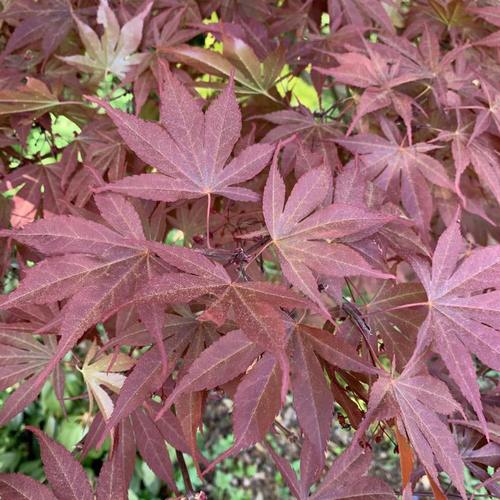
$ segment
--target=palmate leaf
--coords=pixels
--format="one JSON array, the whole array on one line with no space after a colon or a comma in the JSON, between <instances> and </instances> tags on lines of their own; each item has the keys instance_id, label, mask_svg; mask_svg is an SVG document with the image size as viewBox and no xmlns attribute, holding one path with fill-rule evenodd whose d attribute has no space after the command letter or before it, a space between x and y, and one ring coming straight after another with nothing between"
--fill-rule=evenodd
<instances>
[{"instance_id":1,"label":"palmate leaf","mask_svg":"<svg viewBox=\"0 0 500 500\"><path fill-rule=\"evenodd\" d=\"M15 90L9 90L5 89L0 91L0 116L5 115L9 116L16 113L24 113L29 114L31 120L35 119L58 106L65 104L58 99L42 81L28 76L26 83L20 86Z\"/></svg>"},{"instance_id":2,"label":"palmate leaf","mask_svg":"<svg viewBox=\"0 0 500 500\"><path fill-rule=\"evenodd\" d=\"M310 454L315 457L309 460L314 463L317 469L322 470L324 465L326 445L329 438L332 419L334 399L319 361L314 352L312 345L307 336L297 333L293 338L293 354L294 362L292 375L294 406L301 427L312 449Z\"/></svg>"},{"instance_id":3,"label":"palmate leaf","mask_svg":"<svg viewBox=\"0 0 500 500\"><path fill-rule=\"evenodd\" d=\"M71 6L64 0L47 0L35 3L29 2L17 2L10 4L9 8L1 14L0 19L20 19L19 24L9 39L2 56L3 57L38 40L42 39L42 52L44 57L50 56L64 40L73 23ZM73 10L77 15L90 13L90 8L78 9Z\"/></svg>"},{"instance_id":4,"label":"palmate leaf","mask_svg":"<svg viewBox=\"0 0 500 500\"><path fill-rule=\"evenodd\" d=\"M168 484L175 493L177 489L174 478L173 468L166 445L160 432L148 415L139 407L132 415L132 419L137 446L141 456L157 476Z\"/></svg>"},{"instance_id":5,"label":"palmate leaf","mask_svg":"<svg viewBox=\"0 0 500 500\"><path fill-rule=\"evenodd\" d=\"M470 295L500 284L500 247L492 246L477 250L456 269L460 254L462 240L457 210L455 218L439 239L433 258L432 271L427 262L417 256L409 258L427 293L429 307L427 316L418 333L417 345L414 356L418 356L423 348L432 342L433 348L442 358L452 377L476 412L485 430L486 427L475 369L470 353L474 354L486 365L496 370L500 370L499 295L498 291Z\"/></svg>"},{"instance_id":6,"label":"palmate leaf","mask_svg":"<svg viewBox=\"0 0 500 500\"><path fill-rule=\"evenodd\" d=\"M254 444L263 438L273 423L281 407L281 401L280 397L282 376L278 362L272 355L265 354L245 376L238 386L234 399L233 421L235 441L234 445L216 459L203 473L207 474L220 462L235 453Z\"/></svg>"},{"instance_id":7,"label":"palmate leaf","mask_svg":"<svg viewBox=\"0 0 500 500\"><path fill-rule=\"evenodd\" d=\"M150 281L137 292L131 303L138 304L148 303L173 304L187 303L205 295L216 295L217 299L199 318L203 321L212 321L219 326L224 324L231 308L235 316L235 322L242 329L246 336L258 346L272 354L279 360L283 373L282 400L288 388L289 372L288 358L286 354L286 330L282 314L277 307L310 308L312 303L280 285L263 282L233 282L221 264L214 263L199 253L186 248L148 243L148 247L153 250L168 263L179 268L183 273L166 273Z\"/></svg>"},{"instance_id":8,"label":"palmate leaf","mask_svg":"<svg viewBox=\"0 0 500 500\"><path fill-rule=\"evenodd\" d=\"M433 209L431 191L426 181L454 191L453 185L449 179L444 168L437 160L426 153L436 149L435 145L420 143L404 147L401 136L388 126L386 121L382 121L383 128L389 140L376 135L364 134L342 139L335 139L335 142L341 145L353 153L360 153L360 158L365 165L364 175L388 193L392 202L398 203L400 198L404 206L423 235L428 232Z\"/></svg>"},{"instance_id":9,"label":"palmate leaf","mask_svg":"<svg viewBox=\"0 0 500 500\"><path fill-rule=\"evenodd\" d=\"M123 79L132 66L139 64L146 56L146 54L133 54L137 49L141 41L144 20L152 7L152 3L148 3L141 12L131 19L120 28L117 18L113 10L109 7L108 0L100 0L97 16L97 22L104 27L104 35L100 39L91 27L85 24L75 16L75 20L82 41L86 50L86 56L74 55L59 58L85 72L92 73L99 81L109 72Z\"/></svg>"},{"instance_id":10,"label":"palmate leaf","mask_svg":"<svg viewBox=\"0 0 500 500\"><path fill-rule=\"evenodd\" d=\"M153 275L165 269L150 252L145 252L142 243L145 239L140 218L130 202L113 193L108 193L97 199L99 206L103 209L102 216L109 225L117 227L115 231L102 224L72 216L57 216L28 225L25 229L14 231L3 231L3 236L12 236L18 241L32 246L45 255L52 257L31 268L17 290L2 301L1 308L12 308L31 303L43 304L68 298L58 318L61 338L54 357L38 377L37 386L45 379L56 365L75 344L87 329L95 325L107 311L126 301L139 283L145 282Z\"/></svg>"},{"instance_id":11,"label":"palmate leaf","mask_svg":"<svg viewBox=\"0 0 500 500\"><path fill-rule=\"evenodd\" d=\"M109 457L103 465L100 471L97 483L97 500L125 500L128 496L124 480L123 470L119 454L115 452L111 457Z\"/></svg>"},{"instance_id":12,"label":"palmate leaf","mask_svg":"<svg viewBox=\"0 0 500 500\"><path fill-rule=\"evenodd\" d=\"M181 61L202 71L219 76L230 76L234 70L234 78L240 85L237 89L237 93L250 94L261 94L275 100L270 92L280 75L285 64L285 52L282 46L270 53L261 63L251 46L241 39L222 32L223 54L207 49L203 49L189 45L179 45L175 47L159 47L160 51L168 54Z\"/></svg>"},{"instance_id":13,"label":"palmate leaf","mask_svg":"<svg viewBox=\"0 0 500 500\"><path fill-rule=\"evenodd\" d=\"M248 368L261 352L241 331L236 330L226 334L219 340L215 342L208 348L193 362L185 376L181 379L165 402L159 416L163 415L167 410L172 402L176 400L181 394L191 392L213 389L233 379Z\"/></svg>"},{"instance_id":14,"label":"palmate leaf","mask_svg":"<svg viewBox=\"0 0 500 500\"><path fill-rule=\"evenodd\" d=\"M126 378L124 374L116 373L127 371L133 367L137 362L122 353L108 355L96 360L92 361L96 353L96 344L95 340L91 347L88 351L81 370L89 395L89 413L92 414L93 404L93 400L95 399L106 421L110 417L114 407L113 403L111 399L101 386L103 385L118 394Z\"/></svg>"},{"instance_id":15,"label":"palmate leaf","mask_svg":"<svg viewBox=\"0 0 500 500\"><path fill-rule=\"evenodd\" d=\"M50 363L55 353L56 339L54 335L47 334L42 337L43 344L37 340L33 334L44 324L40 321L19 321L20 317L14 314L10 318L18 321L0 324L0 390L3 391L17 383L25 380L9 397L3 404L0 414L0 424L3 425L11 420L33 401L37 398L43 386L36 386L35 382L38 374ZM52 381L57 397L61 401L61 393L58 381L64 385L63 375L56 366L52 375ZM50 322L52 315L49 310L36 311L34 306L25 309L34 313L41 312L40 319Z\"/></svg>"},{"instance_id":16,"label":"palmate leaf","mask_svg":"<svg viewBox=\"0 0 500 500\"><path fill-rule=\"evenodd\" d=\"M144 199L168 202L185 199L194 199L217 193L233 200L244 201L258 201L260 195L246 188L233 186L255 177L267 164L274 148L268 144L256 144L248 147L226 165L228 159L240 135L241 127L241 114L234 95L234 83L231 77L229 84L203 115L198 103L164 65L162 90L161 125L143 120L115 109L105 102L92 98L88 99L104 107L124 140L141 159L161 172L129 177L102 187L98 191L108 190Z\"/></svg>"},{"instance_id":17,"label":"palmate leaf","mask_svg":"<svg viewBox=\"0 0 500 500\"><path fill-rule=\"evenodd\" d=\"M195 327L180 332L164 342L164 349L169 353L167 357L167 372L163 368L159 349L156 345L143 355L125 381L116 402L114 410L98 438L98 447L104 442L110 430L143 404L151 394L160 389L165 380L173 371L182 354L192 339L202 336L203 331Z\"/></svg>"},{"instance_id":18,"label":"palmate leaf","mask_svg":"<svg viewBox=\"0 0 500 500\"><path fill-rule=\"evenodd\" d=\"M76 461L70 452L60 444L54 441L38 429L29 426L25 428L36 434L39 441L44 469L52 491L46 486L23 474L0 474L0 494L3 498L11 500L31 500L35 499L44 500L94 500L94 495L92 489L82 465ZM100 471L97 488L97 500L124 500L128 498L123 473L122 455L120 446L106 461Z\"/></svg>"},{"instance_id":19,"label":"palmate leaf","mask_svg":"<svg viewBox=\"0 0 500 500\"><path fill-rule=\"evenodd\" d=\"M411 137L412 105L417 103L406 94L396 91L397 86L419 79L419 75L413 73L400 71L403 60L402 56L396 61L383 55L379 52L371 49L369 44L365 44L369 57L359 53L333 54L340 64L338 67L328 68L315 67L314 69L322 74L332 76L337 82L365 89L359 100L357 112L352 121L346 135L350 134L362 117L368 113L382 109L392 104L397 113L401 116L409 132L410 142Z\"/></svg>"},{"instance_id":20,"label":"palmate leaf","mask_svg":"<svg viewBox=\"0 0 500 500\"><path fill-rule=\"evenodd\" d=\"M286 460L280 457L268 444L267 448L290 490L298 500L305 500L309 498L313 500L348 500L352 499L367 500L395 500L397 497L388 485L382 481L366 475L372 459L372 453L370 449L364 448L354 440L350 446L337 457L320 484L313 494L309 496L310 485L304 482L304 472L301 465L301 477L300 482ZM306 460L303 446L301 457L301 464ZM352 481L352 476L356 477L356 481ZM304 445L307 449L307 440Z\"/></svg>"},{"instance_id":21,"label":"palmate leaf","mask_svg":"<svg viewBox=\"0 0 500 500\"><path fill-rule=\"evenodd\" d=\"M397 416L403 424L407 436L424 468L437 485L439 483L438 474L435 464L435 459L450 478L459 491L463 499L467 498L464 485L462 460L449 428L438 417L436 413L447 415L457 411L463 412L461 406L455 401L446 385L439 380L423 372L419 375L418 366L414 363L410 363L399 377L394 379L390 376L381 377L372 387L366 417L357 432L356 438L360 438L375 419L387 420Z\"/></svg>"},{"instance_id":22,"label":"palmate leaf","mask_svg":"<svg viewBox=\"0 0 500 500\"><path fill-rule=\"evenodd\" d=\"M295 286L313 300L326 312L318 290L314 271L330 276L340 277L354 275L360 275L384 278L394 277L374 269L364 260L362 256L346 244L341 243L343 237L349 237L351 241L355 241L357 232L360 240L396 217L352 205L336 203L330 205L311 214L327 196L329 187L328 177L324 168L317 168L303 175L294 187L285 205L285 184L278 170L277 162L279 146L274 157L269 178L264 191L263 208L266 225L281 263L284 276ZM339 241L327 243L326 239Z\"/></svg>"},{"instance_id":23,"label":"palmate leaf","mask_svg":"<svg viewBox=\"0 0 500 500\"><path fill-rule=\"evenodd\" d=\"M394 285L386 281L375 294L370 302L361 308L364 313L370 315L365 318L371 328L379 334L384 344L384 350L387 354L388 359L395 360L397 369L401 372L413 355L418 331L426 315L425 304L427 298L422 285L415 283L402 283ZM421 304L415 307L396 309L400 306L413 304ZM358 338L359 332L355 331Z\"/></svg>"}]
</instances>

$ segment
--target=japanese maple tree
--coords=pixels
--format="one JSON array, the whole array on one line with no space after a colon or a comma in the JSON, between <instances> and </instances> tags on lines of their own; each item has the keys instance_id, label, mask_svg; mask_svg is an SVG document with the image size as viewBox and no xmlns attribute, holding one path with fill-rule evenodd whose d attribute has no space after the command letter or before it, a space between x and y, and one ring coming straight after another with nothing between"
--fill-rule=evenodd
<instances>
[{"instance_id":1,"label":"japanese maple tree","mask_svg":"<svg viewBox=\"0 0 500 500\"><path fill-rule=\"evenodd\" d=\"M68 450L40 429L28 425L24 432L36 435L47 481L43 483L17 472L0 474L0 499L127 499L137 452L164 485L164 494L172 498L202 498L220 462L260 442L294 499L352 499L473 498L480 488L490 497L500 497L500 67L500 6L492 0L55 0L2 1L0 33L0 268L5 289L0 304L0 390L5 391L0 417L2 427L37 400L45 384L50 384L65 416L68 375L81 377L88 406L86 435L74 450ZM233 445L210 461L201 435L211 401L226 400L232 420ZM373 454L383 439L400 458L401 484L389 483L368 473ZM109 451L96 480L88 478L80 461L108 441ZM332 428L349 429L349 443L337 457L331 453ZM282 444L291 439L298 448L299 474L282 453ZM280 418L284 409L293 409L298 427L288 430ZM195 473L205 486L193 488ZM195 463L190 472L185 455Z\"/></svg>"}]
</instances>

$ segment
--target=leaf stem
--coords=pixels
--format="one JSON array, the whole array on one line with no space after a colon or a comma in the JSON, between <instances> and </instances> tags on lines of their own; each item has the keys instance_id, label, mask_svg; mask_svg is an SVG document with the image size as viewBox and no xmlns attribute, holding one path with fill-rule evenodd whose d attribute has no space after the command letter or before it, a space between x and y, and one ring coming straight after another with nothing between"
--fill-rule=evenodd
<instances>
[{"instance_id":1,"label":"leaf stem","mask_svg":"<svg viewBox=\"0 0 500 500\"><path fill-rule=\"evenodd\" d=\"M185 488L185 494L186 498L194 498L193 491L193 487L190 478L188 469L182 452L176 449L176 454L179 465L182 475Z\"/></svg>"},{"instance_id":2,"label":"leaf stem","mask_svg":"<svg viewBox=\"0 0 500 500\"><path fill-rule=\"evenodd\" d=\"M367 302L363 296L356 287L353 282L346 277L344 278L351 294L351 296L354 300L355 298L352 293L351 286L352 286L359 297L364 303L366 306Z\"/></svg>"},{"instance_id":3,"label":"leaf stem","mask_svg":"<svg viewBox=\"0 0 500 500\"><path fill-rule=\"evenodd\" d=\"M264 252L264 250L268 248L273 242L273 241L271 238L260 250L253 255L247 263L245 267L245 269L260 255Z\"/></svg>"},{"instance_id":4,"label":"leaf stem","mask_svg":"<svg viewBox=\"0 0 500 500\"><path fill-rule=\"evenodd\" d=\"M370 312L362 315L363 318L376 314L379 314L388 312L396 310L404 309L413 307L428 306L430 302L420 302L418 303L406 304L389 308Z\"/></svg>"},{"instance_id":5,"label":"leaf stem","mask_svg":"<svg viewBox=\"0 0 500 500\"><path fill-rule=\"evenodd\" d=\"M206 223L206 242L207 248L211 248L210 241L210 220L211 200L211 192L207 193L207 202Z\"/></svg>"}]
</instances>

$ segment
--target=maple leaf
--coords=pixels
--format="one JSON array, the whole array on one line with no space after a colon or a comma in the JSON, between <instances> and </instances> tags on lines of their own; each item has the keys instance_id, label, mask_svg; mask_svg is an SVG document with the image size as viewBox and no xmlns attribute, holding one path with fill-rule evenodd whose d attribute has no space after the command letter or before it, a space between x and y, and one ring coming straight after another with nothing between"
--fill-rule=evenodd
<instances>
[{"instance_id":1,"label":"maple leaf","mask_svg":"<svg viewBox=\"0 0 500 500\"><path fill-rule=\"evenodd\" d=\"M277 111L261 115L254 117L264 119L275 125L265 136L263 142L277 142L288 138L293 135L297 135L304 144L313 149L324 156L330 165L334 165L338 163L338 159L336 146L329 140L339 136L339 132L336 128L336 122L323 120L318 121L312 112L305 106L300 103L296 109L289 109L281 111Z\"/></svg>"},{"instance_id":2,"label":"maple leaf","mask_svg":"<svg viewBox=\"0 0 500 500\"><path fill-rule=\"evenodd\" d=\"M234 70L234 78L241 86L237 88L237 93L252 94L261 94L275 101L276 99L270 89L275 86L285 64L285 52L281 46L271 53L261 62L250 45L240 38L229 35L223 31L222 35L223 47L223 54L210 50L188 45L179 45L175 47L160 47L159 50L173 56L181 61L202 71L218 75L230 76Z\"/></svg>"},{"instance_id":3,"label":"maple leaf","mask_svg":"<svg viewBox=\"0 0 500 500\"><path fill-rule=\"evenodd\" d=\"M5 89L0 91L0 116L7 115L7 116L18 113L29 114L30 122L59 106L66 104L60 101L54 93L49 89L45 83L32 77L27 77L26 83L21 85L15 90Z\"/></svg>"},{"instance_id":4,"label":"maple leaf","mask_svg":"<svg viewBox=\"0 0 500 500\"><path fill-rule=\"evenodd\" d=\"M335 141L353 153L360 153L360 160L365 164L364 175L388 193L393 202L398 204L400 196L403 205L417 225L422 235L428 233L432 211L432 198L430 189L426 181L454 191L453 185L449 179L444 168L437 159L425 154L437 148L433 144L419 143L405 147L399 133L394 127L390 128L386 121L382 119L381 124L387 139L371 134L360 134L356 136L343 139L335 139Z\"/></svg>"},{"instance_id":5,"label":"maple leaf","mask_svg":"<svg viewBox=\"0 0 500 500\"><path fill-rule=\"evenodd\" d=\"M59 318L61 339L54 358L38 377L40 381L46 377L63 356L68 352L88 328L92 327L105 313L127 299L138 283L146 281L153 275L166 269L141 245L145 238L141 221L132 204L120 196L112 193L97 195L96 200L105 222L117 229L113 230L102 224L73 216L58 216L34 222L23 229L3 232L3 236L10 236L21 242L31 246L49 257L29 270L16 291L3 299L2 308L20 307L24 304L43 304L68 298Z\"/></svg>"},{"instance_id":6,"label":"maple leaf","mask_svg":"<svg viewBox=\"0 0 500 500\"><path fill-rule=\"evenodd\" d=\"M325 377L324 372L317 355L336 368L371 373L377 373L376 369L364 362L358 355L355 349L336 336L317 328L296 324L292 338L293 357L294 361L292 374L294 405L302 431L311 445L312 449L309 453L318 470L323 470L326 447L329 438L333 407L333 396Z\"/></svg>"},{"instance_id":7,"label":"maple leaf","mask_svg":"<svg viewBox=\"0 0 500 500\"><path fill-rule=\"evenodd\" d=\"M420 79L430 83L425 92L431 91L434 95L438 106L446 106L448 103L446 93L451 86L453 89L453 80L455 76L453 69L452 64L465 49L469 47L468 43L456 47L452 50L442 53L440 48L439 39L429 23L425 22L423 26L422 35L418 44L418 48L404 37L392 37L382 36L383 40L393 49L400 53L404 57L401 70L406 71Z\"/></svg>"},{"instance_id":8,"label":"maple leaf","mask_svg":"<svg viewBox=\"0 0 500 500\"><path fill-rule=\"evenodd\" d=\"M353 118L346 135L350 134L362 117L368 113L382 109L392 104L397 113L401 116L408 131L408 136L411 146L411 134L412 106L419 106L411 97L394 89L399 86L419 79L418 75L401 71L403 56L394 62L389 58L371 48L368 42L365 46L369 57L359 53L351 52L344 54L332 54L339 61L340 66L332 68L315 67L314 69L320 73L334 77L337 82L365 89L359 100L356 114Z\"/></svg>"},{"instance_id":9,"label":"maple leaf","mask_svg":"<svg viewBox=\"0 0 500 500\"><path fill-rule=\"evenodd\" d=\"M332 14L339 16L346 16L349 20L351 24L357 27L365 26L369 20L381 26L389 33L394 32L394 25L389 15L385 5L373 0L364 1L362 0L334 0L330 7Z\"/></svg>"},{"instance_id":10,"label":"maple leaf","mask_svg":"<svg viewBox=\"0 0 500 500\"><path fill-rule=\"evenodd\" d=\"M0 19L19 19L20 21L12 35L9 39L4 51L1 55L2 59L16 50L41 39L42 54L46 58L52 54L64 40L73 24L71 5L64 0L51 0L38 2L14 2L10 4L9 8L0 15ZM88 14L91 9L87 8L73 9L73 13Z\"/></svg>"},{"instance_id":11,"label":"maple leaf","mask_svg":"<svg viewBox=\"0 0 500 500\"><path fill-rule=\"evenodd\" d=\"M166 482L173 491L178 493L174 478L173 466L163 438L159 430L146 412L140 408L132 414L132 419L137 446L141 456L153 471L157 477Z\"/></svg>"},{"instance_id":12,"label":"maple leaf","mask_svg":"<svg viewBox=\"0 0 500 500\"><path fill-rule=\"evenodd\" d=\"M199 357L195 359L184 377L180 378L175 388L165 402L161 414L183 393L213 389L233 379L248 368L253 361L258 357L262 350L256 347L245 335L242 331L235 330L226 334L208 348L203 351Z\"/></svg>"},{"instance_id":13,"label":"maple leaf","mask_svg":"<svg viewBox=\"0 0 500 500\"><path fill-rule=\"evenodd\" d=\"M139 64L144 58L146 54L133 54L137 49L141 41L144 20L151 10L152 2L147 4L141 12L124 24L121 28L114 12L108 5L108 0L100 0L97 16L97 22L104 27L104 34L100 40L95 31L76 17L74 17L82 41L87 52L86 56L78 55L59 57L65 62L85 72L92 73L97 80L102 80L108 73L112 73L121 79L123 79L132 66Z\"/></svg>"},{"instance_id":14,"label":"maple leaf","mask_svg":"<svg viewBox=\"0 0 500 500\"><path fill-rule=\"evenodd\" d=\"M5 390L17 383L26 380L9 397L3 404L0 414L0 425L8 422L38 397L42 388L35 385L37 375L49 364L54 355L56 346L56 335L44 335L42 339L43 343L38 342L33 334L41 327L52 319L52 315L45 310L37 311L33 305L28 309L35 314L39 313L38 321L33 319L30 321L21 315L14 315L10 318L18 320L0 324L0 344L1 348L0 363L0 390ZM63 407L62 392L58 383L58 377L61 381L64 389L64 375L59 367L55 366L52 379L56 394Z\"/></svg>"},{"instance_id":15,"label":"maple leaf","mask_svg":"<svg viewBox=\"0 0 500 500\"><path fill-rule=\"evenodd\" d=\"M114 407L113 403L111 399L101 386L102 385L110 389L115 393L119 393L126 377L118 372L129 371L137 362L124 354L119 352L117 356L111 354L103 357L98 360L91 363L96 353L97 346L95 339L94 342L88 351L82 367L79 371L82 373L89 395L89 413L92 414L93 404L94 397L106 421L110 417Z\"/></svg>"},{"instance_id":16,"label":"maple leaf","mask_svg":"<svg viewBox=\"0 0 500 500\"><path fill-rule=\"evenodd\" d=\"M283 314L276 307L309 308L312 304L307 300L303 299L293 292L280 285L262 282L234 282L223 267L219 263L214 263L199 253L186 248L163 245L150 242L146 245L168 263L180 269L184 273L166 273L151 280L143 287L139 289L130 303L141 304L174 304L187 303L205 295L212 295L217 297L216 301L208 307L200 317L200 321L212 321L220 326L226 321L230 308L234 312L236 323L250 339L279 360L283 373L282 399L286 395L289 377L289 364L285 349L286 345L286 327L282 320Z\"/></svg>"},{"instance_id":17,"label":"maple leaf","mask_svg":"<svg viewBox=\"0 0 500 500\"><path fill-rule=\"evenodd\" d=\"M500 370L500 333L498 329L499 310L497 306L499 291L470 295L474 292L480 292L499 285L500 249L497 245L476 250L456 269L459 258L462 239L457 211L455 218L439 239L433 258L432 272L426 260L416 256L409 257L409 261L418 275L426 291L428 299L428 314L419 330L414 357L418 356L422 349L432 342L434 350L441 356L453 379L474 409L485 430L486 428L475 368L469 352L474 353L482 362L496 370Z\"/></svg>"},{"instance_id":18,"label":"maple leaf","mask_svg":"<svg viewBox=\"0 0 500 500\"><path fill-rule=\"evenodd\" d=\"M463 413L461 406L453 399L447 386L441 381L419 370L419 363L410 362L400 376L395 379L387 374L376 381L371 389L367 414L356 434L355 441L361 437L375 418L388 420L397 416L398 422L402 422L406 434L423 466L435 483L439 484L438 473L434 463L435 459L449 476L463 498L467 498L464 485L462 460L449 428L435 413L447 415L457 411Z\"/></svg>"},{"instance_id":19,"label":"maple leaf","mask_svg":"<svg viewBox=\"0 0 500 500\"><path fill-rule=\"evenodd\" d=\"M158 346L155 346L140 358L132 372L127 376L116 402L114 411L99 435L99 446L101 445L110 430L144 403L151 405L150 395L160 389L165 380L172 374L182 354L186 351L190 352L203 349L205 345L209 346L218 336L212 324L198 322L192 314L185 318L171 315L167 318L166 335L163 347L167 355L166 363L162 359ZM132 339L127 335L124 340L131 339L126 345L135 345L136 338L135 334ZM169 412L163 411L157 422L169 415ZM183 450L187 448L189 453L193 453L193 449L187 446ZM142 337L145 332L141 332Z\"/></svg>"},{"instance_id":20,"label":"maple leaf","mask_svg":"<svg viewBox=\"0 0 500 500\"><path fill-rule=\"evenodd\" d=\"M13 473L11 474L0 474L0 493L1 497L22 500L28 500L36 497L39 500L57 500L57 497L45 485L26 475L22 474Z\"/></svg>"},{"instance_id":21,"label":"maple leaf","mask_svg":"<svg viewBox=\"0 0 500 500\"><path fill-rule=\"evenodd\" d=\"M202 474L208 474L216 465L229 456L256 443L263 438L273 423L281 407L280 393L282 376L278 361L267 352L248 372L239 384L234 397L233 425L234 427L235 443L215 460Z\"/></svg>"},{"instance_id":22,"label":"maple leaf","mask_svg":"<svg viewBox=\"0 0 500 500\"><path fill-rule=\"evenodd\" d=\"M487 106L479 107L479 111L474 124L474 129L468 140L467 147L473 142L475 138L486 132L494 122L497 131L500 131L500 99L499 92L495 86L485 78L480 78L482 92L487 103Z\"/></svg>"},{"instance_id":23,"label":"maple leaf","mask_svg":"<svg viewBox=\"0 0 500 500\"><path fill-rule=\"evenodd\" d=\"M401 208L386 200L386 193L371 182L366 180L358 162L354 161L347 164L336 178L336 187L334 195L334 203L345 203L376 210L399 217L404 217L404 213ZM401 224L401 218L387 223L378 230L376 234L353 243L354 248L361 252L369 261L374 261L379 268L384 269L385 265L385 255L383 251L389 248L399 253L400 251L416 253L429 256L429 250L416 233L413 227Z\"/></svg>"},{"instance_id":24,"label":"maple leaf","mask_svg":"<svg viewBox=\"0 0 500 500\"><path fill-rule=\"evenodd\" d=\"M102 187L98 191L108 190L145 199L169 202L184 199L191 199L218 194L234 200L245 201L259 201L259 195L245 188L232 186L244 182L254 177L266 166L274 148L269 144L249 146L226 165L229 156L240 135L241 125L241 115L234 94L233 78L221 94L211 105L204 116L198 104L165 66L162 93L161 126L124 113L113 108L109 104L89 97L88 99L103 106L117 127L122 138L141 159L163 174L145 174L129 177Z\"/></svg>"},{"instance_id":25,"label":"maple leaf","mask_svg":"<svg viewBox=\"0 0 500 500\"><path fill-rule=\"evenodd\" d=\"M270 445L266 443L266 446L283 478L293 494L299 500L310 498L312 500L348 500L354 498L365 500L371 499L390 500L397 498L388 485L382 481L366 475L372 459L372 453L369 448L364 448L355 441L337 457L320 484L313 494L309 496L311 481L307 481L304 464L310 468L316 466L315 462L310 460L307 455L309 442L305 441L303 446L301 456L301 478L299 482L296 472L290 467L287 461L278 455ZM349 476L352 472L357 478L356 482L349 481Z\"/></svg>"},{"instance_id":26,"label":"maple leaf","mask_svg":"<svg viewBox=\"0 0 500 500\"><path fill-rule=\"evenodd\" d=\"M334 203L312 214L325 198L328 193L328 177L325 168L317 168L303 175L294 187L285 206L285 185L277 166L279 146L276 151L268 180L264 191L263 208L266 225L281 263L284 276L295 286L313 300L326 312L312 270L331 276L363 275L384 278L393 277L375 270L354 250L344 243L338 242L326 243L326 239L336 239L341 241L343 237L348 237L350 241L355 241L378 229L394 217L346 204ZM364 236L356 237L357 233Z\"/></svg>"}]
</instances>

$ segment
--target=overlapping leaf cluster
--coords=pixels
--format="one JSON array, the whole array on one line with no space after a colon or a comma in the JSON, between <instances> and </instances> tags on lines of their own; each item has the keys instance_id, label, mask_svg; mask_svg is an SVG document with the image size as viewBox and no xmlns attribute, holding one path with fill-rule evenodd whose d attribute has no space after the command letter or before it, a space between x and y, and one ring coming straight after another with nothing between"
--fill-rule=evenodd
<instances>
[{"instance_id":1,"label":"overlapping leaf cluster","mask_svg":"<svg viewBox=\"0 0 500 500\"><path fill-rule=\"evenodd\" d=\"M2 426L34 401L47 381L64 409L65 374L80 373L87 387L92 424L79 448L81 458L110 438L111 450L97 481L97 499L126 499L137 451L173 494L193 494L183 455L192 456L199 476L206 479L220 461L260 442L267 448L292 495L299 499L410 499L425 474L436 498L444 498L443 490L465 499L473 493L464 480L464 467L493 496L499 496L500 438L499 388L500 354L500 70L500 7L487 0L287 0L217 1L213 0L79 1L4 1L0 21L0 174L4 196L0 208L0 267L7 290L0 303L0 388L10 392L0 412ZM0 475L1 498L94 498L94 489L71 454L35 428L49 486L17 474ZM208 398L230 399L235 444L210 464L198 446ZM403 482L397 490L367 474L372 452L382 434L397 444ZM292 405L299 423L300 474L277 452L279 443L291 435L280 422L280 410ZM334 462L327 452L336 414L353 429L351 444ZM176 484L174 470L178 465L184 472L184 485ZM177 462L172 464L166 443L176 450Z\"/></svg>"}]
</instances>

